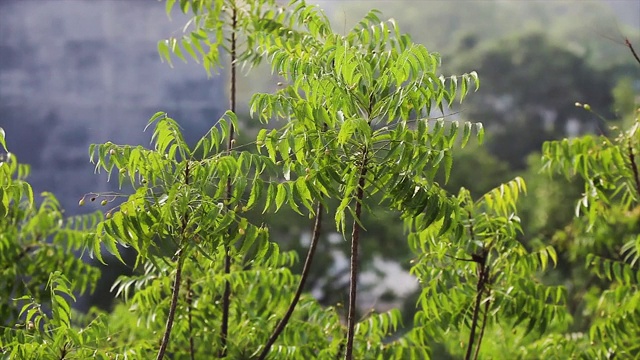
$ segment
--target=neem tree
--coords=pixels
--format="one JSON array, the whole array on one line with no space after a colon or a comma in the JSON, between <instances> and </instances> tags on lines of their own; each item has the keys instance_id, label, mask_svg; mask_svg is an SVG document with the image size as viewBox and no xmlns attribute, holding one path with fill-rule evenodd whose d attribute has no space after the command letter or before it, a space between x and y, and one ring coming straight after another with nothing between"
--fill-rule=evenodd
<instances>
[{"instance_id":1,"label":"neem tree","mask_svg":"<svg viewBox=\"0 0 640 360\"><path fill-rule=\"evenodd\" d=\"M394 21L381 21L374 10L344 36L332 31L327 17L317 8L296 0L285 9L271 1L248 2L220 1L180 1L181 11L193 14L193 28L182 38L160 42L159 49L163 56L190 54L210 71L221 63L219 49L227 49L231 59L231 109L191 148L185 142L177 122L161 112L151 118L153 149L108 143L90 147L97 168L133 190L119 205L112 194L102 198L113 205L103 220L82 236L81 248L89 249L100 261L103 247L119 258L117 245L132 247L137 253L134 275L121 277L113 287L123 302L110 314L101 314L91 321L82 316L72 325L66 297L82 275L54 273L50 280L52 317L38 310L46 298L24 304L18 318L25 323L37 318L36 327L3 331L3 351L16 358L48 353L63 358L92 356L98 358L130 357L185 358L267 358L308 359L428 358L430 344L451 332L463 340L466 358L477 357L486 328L527 321L527 330L544 331L560 312L564 291L536 284L532 277L556 256L550 247L530 254L516 239L520 219L515 214L515 201L525 185L520 178L505 184L475 202L464 188L457 197L447 194L433 179L439 170L448 178L453 162L452 147L468 143L473 130L482 141L483 125L430 118L431 110L452 106L456 99L462 101L471 87L479 86L476 73L447 77L438 74L439 57L400 33ZM393 210L407 225L409 241L418 256L413 270L424 286L415 327L403 335L393 334L399 327L399 313L369 314L358 322L356 305L360 244L367 236L360 220L365 212L381 208ZM333 225L351 245L349 302L343 326L340 312L334 307L324 308L302 292L326 212L333 214ZM288 84L274 94L256 94L251 101L251 113L263 122L279 119L286 120L280 128L260 130L254 144L237 144L234 137L239 125L234 112L236 67L242 61L253 64L265 59ZM315 218L312 241L302 275L293 275L288 268L298 257L293 253L280 253L278 244L269 238L269 225L253 223L250 216L255 209L270 214L284 207ZM258 153L249 151L247 145L257 145ZM9 199L5 209L20 202ZM175 1L167 1L169 11Z\"/></svg>"}]
</instances>

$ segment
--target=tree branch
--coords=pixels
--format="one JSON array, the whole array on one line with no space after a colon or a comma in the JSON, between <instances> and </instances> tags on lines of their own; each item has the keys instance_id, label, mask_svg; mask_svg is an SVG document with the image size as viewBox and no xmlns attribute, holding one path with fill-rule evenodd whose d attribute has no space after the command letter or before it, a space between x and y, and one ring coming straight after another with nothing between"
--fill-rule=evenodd
<instances>
[{"instance_id":1,"label":"tree branch","mask_svg":"<svg viewBox=\"0 0 640 360\"><path fill-rule=\"evenodd\" d=\"M186 287L187 294L186 298L188 309L188 317L189 341L189 345L190 359L193 360L195 359L194 341L193 334L192 310L192 302L193 304L191 285L191 280L189 277L186 282Z\"/></svg>"},{"instance_id":2,"label":"tree branch","mask_svg":"<svg viewBox=\"0 0 640 360\"><path fill-rule=\"evenodd\" d=\"M353 355L353 346L356 318L356 305L357 287L358 265L358 256L359 236L361 228L359 224L361 217L362 203L364 196L365 179L367 171L367 161L368 151L366 146L363 151L360 170L360 174L356 198L355 212L351 240L350 280L349 305L348 309L347 330L347 340L345 354L345 360L351 360Z\"/></svg>"},{"instance_id":3,"label":"tree branch","mask_svg":"<svg viewBox=\"0 0 640 360\"><path fill-rule=\"evenodd\" d=\"M470 332L469 341L465 357L465 360L470 360L475 340L475 332L477 325L479 315L480 311L480 305L482 298L486 277L484 263L479 263L479 276L477 284L477 290L474 308L473 313L472 323L470 328ZM480 344L478 344L479 349Z\"/></svg>"},{"instance_id":4,"label":"tree branch","mask_svg":"<svg viewBox=\"0 0 640 360\"><path fill-rule=\"evenodd\" d=\"M459 258L454 256L448 255L450 254L445 254L445 256L458 261L469 262L477 262L477 260L473 258Z\"/></svg>"},{"instance_id":5,"label":"tree branch","mask_svg":"<svg viewBox=\"0 0 640 360\"><path fill-rule=\"evenodd\" d=\"M236 111L236 56L236 42L237 20L237 9L234 3L232 6L231 24L230 55L230 110L235 113ZM227 354L227 342L230 304L231 290L231 286L228 280L225 283L223 298L223 303L220 339L220 345L219 358L224 358ZM225 252L224 259L224 273L228 275L231 271L231 255L229 245L224 245ZM227 147L229 154L233 148L234 142L234 136L235 130L233 124L230 125L229 136ZM230 177L227 181L227 196L230 201L232 195L232 182Z\"/></svg>"},{"instance_id":6,"label":"tree branch","mask_svg":"<svg viewBox=\"0 0 640 360\"><path fill-rule=\"evenodd\" d=\"M632 44L628 38L625 38L625 44L630 50L632 54L638 63L640 64L640 58L638 54L636 52Z\"/></svg>"},{"instance_id":7,"label":"tree branch","mask_svg":"<svg viewBox=\"0 0 640 360\"><path fill-rule=\"evenodd\" d=\"M631 139L629 139L628 144L628 154L627 154L630 162L630 166L633 172L634 176L633 176L636 188L636 192L640 198L640 177L637 164L635 160L635 158L631 141Z\"/></svg>"},{"instance_id":8,"label":"tree branch","mask_svg":"<svg viewBox=\"0 0 640 360\"><path fill-rule=\"evenodd\" d=\"M487 257L487 249L485 246L480 255L476 254L472 254L472 258L478 265L478 279L476 289L476 297L473 312L472 322L470 330L469 340L465 357L465 360L470 360L471 358L475 340L475 333L479 316L482 297L488 277L488 272L485 266ZM472 242L475 238L475 233L472 221L472 214L468 209L467 213L469 221L469 235ZM476 353L480 347L480 339L479 338Z\"/></svg>"},{"instance_id":9,"label":"tree branch","mask_svg":"<svg viewBox=\"0 0 640 360\"><path fill-rule=\"evenodd\" d=\"M311 265L321 233L322 216L323 208L321 202L318 202L316 210L316 215L311 242L303 268L297 289L293 299L288 308L286 313L277 325L264 347L258 359L260 360L264 360L268 354L272 346L286 326L299 300L303 290L311 268Z\"/></svg>"},{"instance_id":10,"label":"tree branch","mask_svg":"<svg viewBox=\"0 0 640 360\"><path fill-rule=\"evenodd\" d=\"M486 327L487 320L490 304L490 299L488 299L485 304L485 309L484 309L482 325L480 334L478 340L478 344L475 351L474 360L477 360L479 355L480 348Z\"/></svg>"},{"instance_id":11,"label":"tree branch","mask_svg":"<svg viewBox=\"0 0 640 360\"><path fill-rule=\"evenodd\" d=\"M156 360L162 360L166 351L168 345L173 324L179 296L183 258L183 252L181 247L177 253L177 257L176 274L173 285L171 301L166 325L161 344ZM182 218L182 224L181 245L184 243L186 231L188 224L189 217L188 213L185 213ZM188 160L185 169L185 185L189 186L190 170L189 164Z\"/></svg>"},{"instance_id":12,"label":"tree branch","mask_svg":"<svg viewBox=\"0 0 640 360\"><path fill-rule=\"evenodd\" d=\"M166 325L161 344L161 346L157 355L156 360L162 360L166 351L169 341L174 319L176 309L177 305L180 285L182 266L183 259L182 258L182 250L178 250L178 257L177 261L176 274L173 285L171 302L168 316Z\"/></svg>"}]
</instances>

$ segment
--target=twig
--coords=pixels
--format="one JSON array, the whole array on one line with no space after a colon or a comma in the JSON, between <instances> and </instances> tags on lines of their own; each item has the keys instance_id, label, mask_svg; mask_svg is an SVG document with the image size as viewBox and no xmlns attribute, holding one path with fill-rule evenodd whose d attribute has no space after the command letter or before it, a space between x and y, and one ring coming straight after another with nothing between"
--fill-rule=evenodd
<instances>
[{"instance_id":1,"label":"twig","mask_svg":"<svg viewBox=\"0 0 640 360\"><path fill-rule=\"evenodd\" d=\"M347 330L347 340L345 354L345 360L351 360L353 355L353 346L356 318L356 305L357 287L358 265L358 256L359 236L361 228L359 223L361 216L362 203L364 196L365 179L367 171L367 160L368 152L365 146L362 157L360 170L360 174L356 198L355 212L351 240L350 280L349 305L348 309Z\"/></svg>"},{"instance_id":2,"label":"twig","mask_svg":"<svg viewBox=\"0 0 640 360\"><path fill-rule=\"evenodd\" d=\"M471 262L477 262L477 259L473 258L459 258L454 256L448 255L450 254L445 254L445 256L458 261Z\"/></svg>"},{"instance_id":3,"label":"twig","mask_svg":"<svg viewBox=\"0 0 640 360\"><path fill-rule=\"evenodd\" d=\"M188 315L189 337L189 346L190 356L191 360L195 359L194 341L193 334L192 309L192 302L193 304L191 285L191 280L189 277L186 282L186 288L187 294L186 298L188 309Z\"/></svg>"},{"instance_id":4,"label":"twig","mask_svg":"<svg viewBox=\"0 0 640 360\"><path fill-rule=\"evenodd\" d=\"M627 37L626 39L625 37L625 44L630 50L632 54L638 63L640 64L640 58L638 54L636 52L632 44Z\"/></svg>"},{"instance_id":5,"label":"twig","mask_svg":"<svg viewBox=\"0 0 640 360\"><path fill-rule=\"evenodd\" d=\"M230 110L235 113L236 111L236 41L237 19L237 10L234 3L231 16L232 24L231 28L230 61L230 73ZM219 358L224 358L227 354L227 344L231 288L230 282L226 279L224 288L220 343L221 346L219 354ZM224 272L226 275L230 274L231 268L231 255L229 245L224 245L225 256L224 261ZM229 154L233 148L234 142L234 134L235 130L233 124L230 125L229 136L227 147ZM232 195L232 182L230 177L227 181L227 196L230 201Z\"/></svg>"},{"instance_id":6,"label":"twig","mask_svg":"<svg viewBox=\"0 0 640 360\"><path fill-rule=\"evenodd\" d=\"M166 325L161 344L156 360L162 360L166 351L169 341L173 323L178 300L179 290L181 277L182 263L182 251L178 249L178 257L177 261L176 274L173 285L171 302L168 316Z\"/></svg>"},{"instance_id":7,"label":"twig","mask_svg":"<svg viewBox=\"0 0 640 360\"><path fill-rule=\"evenodd\" d=\"M640 177L634 155L632 146L631 139L629 139L628 144L628 158L629 156L630 165L634 175L634 179L638 196L640 196Z\"/></svg>"},{"instance_id":8,"label":"twig","mask_svg":"<svg viewBox=\"0 0 640 360\"><path fill-rule=\"evenodd\" d=\"M263 360L265 359L276 340L287 324L300 298L310 271L312 262L321 232L323 206L319 201L316 210L316 217L314 225L313 234L310 245L301 275L297 290L292 301L289 306L286 313L277 325L264 347L258 359Z\"/></svg>"},{"instance_id":9,"label":"twig","mask_svg":"<svg viewBox=\"0 0 640 360\"><path fill-rule=\"evenodd\" d=\"M478 340L478 345L476 348L475 354L474 356L474 360L478 359L480 349L480 345L482 341L486 327L490 303L490 299L487 299L485 306L481 330Z\"/></svg>"},{"instance_id":10,"label":"twig","mask_svg":"<svg viewBox=\"0 0 640 360\"><path fill-rule=\"evenodd\" d=\"M475 340L475 332L477 325L479 315L480 311L480 305L482 298L486 277L484 263L479 263L479 276L477 286L477 290L473 314L472 322L470 330L469 342L467 347L467 351L465 356L465 360L470 360ZM479 349L480 344L476 345Z\"/></svg>"},{"instance_id":11,"label":"twig","mask_svg":"<svg viewBox=\"0 0 640 360\"><path fill-rule=\"evenodd\" d=\"M469 341L465 357L465 360L470 360L471 358L475 340L475 333L477 325L483 293L484 293L485 285L488 279L488 272L485 267L487 256L487 248L485 247L480 254L472 254L472 260L478 264L478 279L476 289L476 297L473 312L472 323L470 329ZM471 211L467 210L467 213L469 221L469 234L471 241L475 240L475 233L473 225ZM476 349L480 348L481 335Z\"/></svg>"},{"instance_id":12,"label":"twig","mask_svg":"<svg viewBox=\"0 0 640 360\"><path fill-rule=\"evenodd\" d=\"M160 348L156 358L156 360L162 360L166 351L168 345L173 324L178 301L180 286L183 261L183 252L181 248L177 252L176 274L173 285L172 296L167 321ZM188 224L189 214L185 213L182 218L182 226L181 243L185 240L184 238ZM190 172L189 161L185 168L185 185L189 185Z\"/></svg>"}]
</instances>

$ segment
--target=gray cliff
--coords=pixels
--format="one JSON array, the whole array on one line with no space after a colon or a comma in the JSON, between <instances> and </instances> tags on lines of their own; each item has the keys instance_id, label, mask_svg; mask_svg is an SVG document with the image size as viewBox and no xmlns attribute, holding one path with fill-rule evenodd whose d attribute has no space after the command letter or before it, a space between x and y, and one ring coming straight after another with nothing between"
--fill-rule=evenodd
<instances>
[{"instance_id":1,"label":"gray cliff","mask_svg":"<svg viewBox=\"0 0 640 360\"><path fill-rule=\"evenodd\" d=\"M173 68L162 62L157 52L157 40L179 35L186 19L175 11L170 21L165 12L163 2L122 0L0 0L0 127L5 129L9 148L21 162L32 165L31 182L36 192L51 191L59 198L68 213L79 213L77 201L86 192L112 190L116 184L106 184L104 176L95 175L88 156L88 144L107 142L149 145L151 133L142 131L150 117L157 111L166 111L184 127L187 139L192 142L211 126L227 107L221 78L208 79L202 67L194 62L186 64L176 59Z\"/></svg>"}]
</instances>

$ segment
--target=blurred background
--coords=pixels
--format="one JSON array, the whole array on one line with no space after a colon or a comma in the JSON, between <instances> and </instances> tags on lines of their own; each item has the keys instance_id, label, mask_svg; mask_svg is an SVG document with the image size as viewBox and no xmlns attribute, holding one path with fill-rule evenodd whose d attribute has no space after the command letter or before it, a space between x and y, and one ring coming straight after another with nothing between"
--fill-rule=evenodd
<instances>
[{"instance_id":1,"label":"blurred background","mask_svg":"<svg viewBox=\"0 0 640 360\"><path fill-rule=\"evenodd\" d=\"M575 200L581 186L539 174L539 151L544 141L589 133L608 134L610 126L623 126L629 122L640 91L640 71L624 42L627 37L640 51L640 0L548 1L516 0L450 1L335 1L316 1L329 14L336 32L346 32L371 8L382 10L382 18L394 17L401 29L433 52L441 53L443 75L477 71L481 81L480 90L455 109L460 119L484 123L488 133L484 146L470 146L455 153L452 176L446 187L455 193L463 185L477 196L519 174L528 182L529 194L520 204L524 228L523 243L543 242L556 245L563 262L546 280L576 288L586 288L579 276L583 263L572 258L566 236L559 236L571 222ZM87 153L89 144L107 142L149 145L150 134L142 131L150 117L157 111L166 111L183 126L187 139L197 140L227 108L226 70L209 78L200 64L175 61L173 67L160 61L156 41L179 34L187 18L175 12L168 18L162 1L146 0L1 0L0 5L0 126L5 130L9 149L23 162L31 165L33 190L54 192L69 215L93 209L78 207L78 201L85 193L118 190L101 175L95 175ZM367 215L364 241L361 309L399 307L414 308L417 286L408 271L412 257L404 238L401 223L395 214L380 212ZM309 288L324 304L347 302L347 243L337 234L328 233L319 248ZM241 139L249 140L260 124L248 117L248 101L254 92L276 90L277 82L265 65L239 81L239 113L244 125ZM283 212L271 217L273 236L285 249L297 249L303 256L310 237L310 220ZM85 309L91 305L110 306L108 289L117 273L130 270L114 264L105 268L100 292L80 304ZM577 102L589 103L601 117L573 105ZM411 322L412 312L407 312L405 325Z\"/></svg>"}]
</instances>

